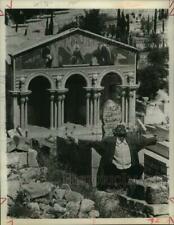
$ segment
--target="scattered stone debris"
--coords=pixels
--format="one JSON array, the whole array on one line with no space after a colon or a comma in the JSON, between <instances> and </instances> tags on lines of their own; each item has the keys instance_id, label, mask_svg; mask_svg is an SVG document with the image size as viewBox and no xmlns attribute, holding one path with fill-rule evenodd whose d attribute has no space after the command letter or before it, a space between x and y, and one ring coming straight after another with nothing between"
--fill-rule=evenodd
<instances>
[{"instance_id":1,"label":"scattered stone debris","mask_svg":"<svg viewBox=\"0 0 174 225\"><path fill-rule=\"evenodd\" d=\"M48 171L47 167L40 167L37 160L37 156L38 152L31 147L29 141L21 136L18 136L15 140L11 139L7 148L8 154L7 152L8 162L7 166L8 174L8 208L9 216L14 216L21 218L89 218L95 218L99 217L99 213L95 207L95 202L89 199L85 199L83 195L77 192L72 190L68 184L62 184L61 189L59 186L47 181L47 175Z\"/></svg>"}]
</instances>

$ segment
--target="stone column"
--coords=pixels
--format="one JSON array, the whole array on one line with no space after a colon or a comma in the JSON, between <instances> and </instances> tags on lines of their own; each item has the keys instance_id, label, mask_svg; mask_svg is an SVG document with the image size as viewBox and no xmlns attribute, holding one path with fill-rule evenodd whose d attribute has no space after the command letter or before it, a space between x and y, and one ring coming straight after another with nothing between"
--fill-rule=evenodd
<instances>
[{"instance_id":1,"label":"stone column","mask_svg":"<svg viewBox=\"0 0 174 225\"><path fill-rule=\"evenodd\" d=\"M129 121L128 114L129 116L129 94L128 94L125 99L126 103L125 116L125 121L127 125Z\"/></svg>"},{"instance_id":2,"label":"stone column","mask_svg":"<svg viewBox=\"0 0 174 225\"><path fill-rule=\"evenodd\" d=\"M89 126L90 122L90 98L91 94L88 92L86 95L86 126Z\"/></svg>"},{"instance_id":3,"label":"stone column","mask_svg":"<svg viewBox=\"0 0 174 225\"><path fill-rule=\"evenodd\" d=\"M29 99L27 95L25 98L25 126L26 130L28 126L28 101Z\"/></svg>"},{"instance_id":4,"label":"stone column","mask_svg":"<svg viewBox=\"0 0 174 225\"><path fill-rule=\"evenodd\" d=\"M54 127L54 108L53 104L54 100L54 95L55 94L51 93L50 98L50 129L53 129Z\"/></svg>"},{"instance_id":5,"label":"stone column","mask_svg":"<svg viewBox=\"0 0 174 225\"><path fill-rule=\"evenodd\" d=\"M135 125L135 116L136 118L135 113L136 115L135 108L135 90L131 90L133 91L130 91L129 98L129 123L132 123L130 124Z\"/></svg>"},{"instance_id":6,"label":"stone column","mask_svg":"<svg viewBox=\"0 0 174 225\"><path fill-rule=\"evenodd\" d=\"M98 93L94 93L94 126L98 125L97 124L98 111L97 102L98 97Z\"/></svg>"},{"instance_id":7,"label":"stone column","mask_svg":"<svg viewBox=\"0 0 174 225\"><path fill-rule=\"evenodd\" d=\"M94 117L93 114L94 111L93 106L93 97L91 94L90 103L90 125L93 126Z\"/></svg>"},{"instance_id":8,"label":"stone column","mask_svg":"<svg viewBox=\"0 0 174 225\"><path fill-rule=\"evenodd\" d=\"M100 99L101 93L98 93L97 106L97 113L98 111L97 120L97 124L99 124L100 120Z\"/></svg>"},{"instance_id":9,"label":"stone column","mask_svg":"<svg viewBox=\"0 0 174 225\"><path fill-rule=\"evenodd\" d=\"M61 125L65 124L64 123L64 104L65 96L63 93L62 97L61 108Z\"/></svg>"},{"instance_id":10,"label":"stone column","mask_svg":"<svg viewBox=\"0 0 174 225\"><path fill-rule=\"evenodd\" d=\"M54 126L56 130L57 128L58 114L58 109L57 100L57 96L55 96L54 103Z\"/></svg>"},{"instance_id":11,"label":"stone column","mask_svg":"<svg viewBox=\"0 0 174 225\"><path fill-rule=\"evenodd\" d=\"M61 117L62 112L61 105L62 96L60 95L58 95L58 127L62 126L61 125L61 121L62 115Z\"/></svg>"},{"instance_id":12,"label":"stone column","mask_svg":"<svg viewBox=\"0 0 174 225\"><path fill-rule=\"evenodd\" d=\"M125 120L125 92L123 89L122 94L122 121L124 124Z\"/></svg>"},{"instance_id":13,"label":"stone column","mask_svg":"<svg viewBox=\"0 0 174 225\"><path fill-rule=\"evenodd\" d=\"M13 124L14 128L20 125L20 108L18 103L19 91L10 91L11 96L12 94L13 102Z\"/></svg>"},{"instance_id":14,"label":"stone column","mask_svg":"<svg viewBox=\"0 0 174 225\"><path fill-rule=\"evenodd\" d=\"M25 97L23 96L21 96L20 101L20 126L23 130L25 127L25 106L24 108L25 101Z\"/></svg>"}]
</instances>

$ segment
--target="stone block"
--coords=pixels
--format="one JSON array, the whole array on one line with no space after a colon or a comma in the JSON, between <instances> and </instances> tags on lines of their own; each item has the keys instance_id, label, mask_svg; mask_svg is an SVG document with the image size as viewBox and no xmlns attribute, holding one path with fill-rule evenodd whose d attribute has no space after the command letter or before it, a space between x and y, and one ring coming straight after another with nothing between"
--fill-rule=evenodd
<instances>
[{"instance_id":1,"label":"stone block","mask_svg":"<svg viewBox=\"0 0 174 225\"><path fill-rule=\"evenodd\" d=\"M155 216L160 215L164 215L169 214L169 209L168 204L157 204L149 205L149 204L145 206L145 213L147 213L147 215L151 215Z\"/></svg>"},{"instance_id":2,"label":"stone block","mask_svg":"<svg viewBox=\"0 0 174 225\"><path fill-rule=\"evenodd\" d=\"M57 203L55 204L54 205L54 209L56 213L65 213L66 212L66 208L65 208L61 206Z\"/></svg>"},{"instance_id":3,"label":"stone block","mask_svg":"<svg viewBox=\"0 0 174 225\"><path fill-rule=\"evenodd\" d=\"M53 193L53 196L58 200L62 200L65 196L65 194L66 190L62 189L61 190L58 186L57 189L56 187Z\"/></svg>"},{"instance_id":4,"label":"stone block","mask_svg":"<svg viewBox=\"0 0 174 225\"><path fill-rule=\"evenodd\" d=\"M68 217L71 218L77 218L78 216L78 214L80 206L80 201L78 202L73 202L71 201L67 203L66 208L68 212Z\"/></svg>"},{"instance_id":5,"label":"stone block","mask_svg":"<svg viewBox=\"0 0 174 225\"><path fill-rule=\"evenodd\" d=\"M33 149L29 149L28 154L28 166L31 167L38 167L39 165L38 166L37 155L37 151Z\"/></svg>"},{"instance_id":6,"label":"stone block","mask_svg":"<svg viewBox=\"0 0 174 225\"><path fill-rule=\"evenodd\" d=\"M87 213L94 209L94 206L95 202L89 199L83 199L81 203L80 211L83 213Z\"/></svg>"},{"instance_id":7,"label":"stone block","mask_svg":"<svg viewBox=\"0 0 174 225\"><path fill-rule=\"evenodd\" d=\"M65 195L65 199L69 202L70 201L74 202L78 202L82 200L83 198L83 196L79 193L74 191L68 190L70 191L66 190Z\"/></svg>"},{"instance_id":8,"label":"stone block","mask_svg":"<svg viewBox=\"0 0 174 225\"><path fill-rule=\"evenodd\" d=\"M18 193L21 189L21 185L19 180L14 180L16 181L12 180L14 181L8 181L8 185L7 183L8 187L8 194L7 195L13 199L15 199L17 197Z\"/></svg>"},{"instance_id":9,"label":"stone block","mask_svg":"<svg viewBox=\"0 0 174 225\"><path fill-rule=\"evenodd\" d=\"M157 183L158 184L154 184L147 187L146 194L146 199L147 203L152 204L163 204L168 203L169 193L168 187L165 185L161 184L161 185Z\"/></svg>"},{"instance_id":10,"label":"stone block","mask_svg":"<svg viewBox=\"0 0 174 225\"><path fill-rule=\"evenodd\" d=\"M38 181L38 183L34 182L32 182L28 184L24 184L23 186L23 190L29 193L31 197L31 199L33 199L46 196L49 195L49 194L52 190L53 186L54 185L48 182L39 183Z\"/></svg>"},{"instance_id":11,"label":"stone block","mask_svg":"<svg viewBox=\"0 0 174 225\"><path fill-rule=\"evenodd\" d=\"M139 180L133 179L131 180L129 180L128 184L127 195L130 197L142 200L146 199L145 198L145 193L146 191L145 186L143 180Z\"/></svg>"},{"instance_id":12,"label":"stone block","mask_svg":"<svg viewBox=\"0 0 174 225\"><path fill-rule=\"evenodd\" d=\"M30 180L43 180L43 178L46 178L48 169L46 167L36 168L30 167L28 168L24 168L20 170L20 174L22 179L24 183L28 183L32 181Z\"/></svg>"},{"instance_id":13,"label":"stone block","mask_svg":"<svg viewBox=\"0 0 174 225\"><path fill-rule=\"evenodd\" d=\"M14 151L16 152L7 153L7 166L10 167L15 168L19 168L19 169L24 167L27 166L27 153L25 152L18 152Z\"/></svg>"}]
</instances>

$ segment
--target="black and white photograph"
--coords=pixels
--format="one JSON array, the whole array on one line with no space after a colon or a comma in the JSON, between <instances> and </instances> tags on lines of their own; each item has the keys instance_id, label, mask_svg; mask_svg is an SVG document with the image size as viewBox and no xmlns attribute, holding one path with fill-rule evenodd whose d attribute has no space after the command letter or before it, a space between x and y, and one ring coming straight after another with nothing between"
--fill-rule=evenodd
<instances>
[{"instance_id":1,"label":"black and white photograph","mask_svg":"<svg viewBox=\"0 0 174 225\"><path fill-rule=\"evenodd\" d=\"M4 21L5 25L5 75L6 127L7 217L17 219L64 219L141 218L152 218L152 223L160 218L169 218L170 168L169 158L170 135L169 60L169 25L169 10L165 8L155 8L151 9L99 8L21 8L5 9Z\"/></svg>"}]
</instances>

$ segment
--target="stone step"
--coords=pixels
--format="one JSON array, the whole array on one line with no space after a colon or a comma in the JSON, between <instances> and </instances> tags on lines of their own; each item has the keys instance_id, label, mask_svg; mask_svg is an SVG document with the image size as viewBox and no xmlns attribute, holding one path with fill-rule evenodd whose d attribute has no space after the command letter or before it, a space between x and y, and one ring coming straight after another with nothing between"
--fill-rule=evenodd
<instances>
[{"instance_id":1,"label":"stone step","mask_svg":"<svg viewBox=\"0 0 174 225\"><path fill-rule=\"evenodd\" d=\"M149 204L145 202L147 201L135 199L123 194L120 194L118 195L119 201L120 206L137 214L144 214L148 217L152 216L154 217L163 215L165 216L169 214L169 209L168 204Z\"/></svg>"}]
</instances>

